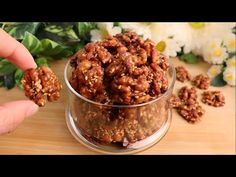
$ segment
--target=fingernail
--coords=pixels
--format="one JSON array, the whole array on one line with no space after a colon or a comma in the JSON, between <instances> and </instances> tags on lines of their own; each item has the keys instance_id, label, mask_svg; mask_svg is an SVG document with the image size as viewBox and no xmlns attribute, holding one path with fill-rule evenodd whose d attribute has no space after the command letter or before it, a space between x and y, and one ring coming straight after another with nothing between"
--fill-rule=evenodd
<instances>
[{"instance_id":1,"label":"fingernail","mask_svg":"<svg viewBox=\"0 0 236 177\"><path fill-rule=\"evenodd\" d=\"M38 110L38 106L37 105L33 103L33 104L30 105L27 112L26 113L26 117L29 117L36 113Z\"/></svg>"}]
</instances>

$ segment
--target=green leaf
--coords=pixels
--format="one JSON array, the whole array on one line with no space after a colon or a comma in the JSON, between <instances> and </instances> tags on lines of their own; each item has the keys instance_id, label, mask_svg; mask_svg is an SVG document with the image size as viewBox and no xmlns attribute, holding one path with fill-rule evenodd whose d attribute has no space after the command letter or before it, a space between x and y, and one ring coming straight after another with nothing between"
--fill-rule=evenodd
<instances>
[{"instance_id":1,"label":"green leaf","mask_svg":"<svg viewBox=\"0 0 236 177\"><path fill-rule=\"evenodd\" d=\"M41 58L38 58L35 60L38 66L39 67L44 66L48 66L47 58L43 57L39 57Z\"/></svg>"},{"instance_id":2,"label":"green leaf","mask_svg":"<svg viewBox=\"0 0 236 177\"><path fill-rule=\"evenodd\" d=\"M0 63L0 76L8 75L9 74L15 72L16 68L16 66L15 66L6 60L2 60Z\"/></svg>"},{"instance_id":3,"label":"green leaf","mask_svg":"<svg viewBox=\"0 0 236 177\"><path fill-rule=\"evenodd\" d=\"M23 87L21 81L22 78L24 74L24 71L20 69L17 69L14 76L15 80L15 84L20 88L23 89Z\"/></svg>"},{"instance_id":4,"label":"green leaf","mask_svg":"<svg viewBox=\"0 0 236 177\"><path fill-rule=\"evenodd\" d=\"M184 54L180 56L180 60L181 60L187 63L194 64L198 62L198 57L192 53L186 53L188 54Z\"/></svg>"},{"instance_id":5,"label":"green leaf","mask_svg":"<svg viewBox=\"0 0 236 177\"><path fill-rule=\"evenodd\" d=\"M182 56L184 53L184 49L183 48L185 47L181 47L181 51L177 52L177 56Z\"/></svg>"},{"instance_id":6,"label":"green leaf","mask_svg":"<svg viewBox=\"0 0 236 177\"><path fill-rule=\"evenodd\" d=\"M81 42L77 45L76 44L75 51L77 51L81 49L85 46L85 43Z\"/></svg>"},{"instance_id":7,"label":"green leaf","mask_svg":"<svg viewBox=\"0 0 236 177\"><path fill-rule=\"evenodd\" d=\"M26 31L25 34L25 35L23 39L22 44L29 50L31 54L35 55L39 53L41 49L41 43L39 39L32 34Z\"/></svg>"},{"instance_id":8,"label":"green leaf","mask_svg":"<svg viewBox=\"0 0 236 177\"><path fill-rule=\"evenodd\" d=\"M233 29L232 27L232 33L236 34L236 25Z\"/></svg>"},{"instance_id":9,"label":"green leaf","mask_svg":"<svg viewBox=\"0 0 236 177\"><path fill-rule=\"evenodd\" d=\"M223 76L223 71L214 78L213 79L211 82L211 86L212 85L216 87L221 87L227 85L227 82L224 81Z\"/></svg>"},{"instance_id":10,"label":"green leaf","mask_svg":"<svg viewBox=\"0 0 236 177\"><path fill-rule=\"evenodd\" d=\"M10 89L14 87L15 86L15 82L14 73L9 73L11 74L4 75L4 86L8 88L6 89Z\"/></svg>"},{"instance_id":11,"label":"green leaf","mask_svg":"<svg viewBox=\"0 0 236 177\"><path fill-rule=\"evenodd\" d=\"M63 28L60 26L54 25L50 25L46 27L45 30L46 31L53 33L57 33L56 34L63 31Z\"/></svg>"},{"instance_id":12,"label":"green leaf","mask_svg":"<svg viewBox=\"0 0 236 177\"><path fill-rule=\"evenodd\" d=\"M18 40L22 40L24 37L26 31L30 33L35 34L40 24L39 22L30 22L24 23L17 22L13 23L6 23L4 27L4 31L5 30L12 36Z\"/></svg>"},{"instance_id":13,"label":"green leaf","mask_svg":"<svg viewBox=\"0 0 236 177\"><path fill-rule=\"evenodd\" d=\"M1 88L4 84L3 76L0 76L0 86Z\"/></svg>"},{"instance_id":14,"label":"green leaf","mask_svg":"<svg viewBox=\"0 0 236 177\"><path fill-rule=\"evenodd\" d=\"M49 39L43 39L42 41L41 39L42 49L42 50L40 54L44 56L49 56L56 59L60 58L67 57L73 54L73 53L69 47L61 45Z\"/></svg>"},{"instance_id":15,"label":"green leaf","mask_svg":"<svg viewBox=\"0 0 236 177\"><path fill-rule=\"evenodd\" d=\"M121 26L120 22L114 22L114 25L112 26L117 26L121 27Z\"/></svg>"},{"instance_id":16,"label":"green leaf","mask_svg":"<svg viewBox=\"0 0 236 177\"><path fill-rule=\"evenodd\" d=\"M73 29L73 25L64 25L60 24L62 25L50 25L45 28L45 31L56 34L59 36L70 39L78 39L78 37Z\"/></svg>"},{"instance_id":17,"label":"green leaf","mask_svg":"<svg viewBox=\"0 0 236 177\"><path fill-rule=\"evenodd\" d=\"M233 57L234 56L236 56L236 52L230 52L229 54L228 52L228 57L229 59Z\"/></svg>"},{"instance_id":18,"label":"green leaf","mask_svg":"<svg viewBox=\"0 0 236 177\"><path fill-rule=\"evenodd\" d=\"M78 22L77 25L77 30L76 28L77 36L82 40L89 41L91 36L90 37L90 32L91 30L96 28L97 27L96 23L90 22Z\"/></svg>"}]
</instances>

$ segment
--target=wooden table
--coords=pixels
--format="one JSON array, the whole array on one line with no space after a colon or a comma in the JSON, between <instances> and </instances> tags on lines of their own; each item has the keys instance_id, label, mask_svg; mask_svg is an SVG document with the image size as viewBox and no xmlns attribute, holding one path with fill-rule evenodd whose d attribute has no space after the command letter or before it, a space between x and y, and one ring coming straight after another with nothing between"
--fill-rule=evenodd
<instances>
[{"instance_id":1,"label":"wooden table","mask_svg":"<svg viewBox=\"0 0 236 177\"><path fill-rule=\"evenodd\" d=\"M173 110L172 122L169 130L163 139L159 143L148 149L137 154L235 154L235 87L226 86L219 88L209 88L212 90L218 90L222 91L226 99L226 103L224 107L215 108L201 103L206 110L205 114L200 122L195 124L189 124ZM65 120L65 104L67 97L66 89L63 89L61 99L57 102L47 104L45 108L40 108L39 112L31 118L27 119L11 134L0 136L0 154L99 154L85 147L75 140L68 130ZM0 88L0 103L12 100L25 99L23 91L16 88L8 91L4 88ZM173 59L175 65L184 65L190 72L193 75L206 72L209 66L208 64L201 62L196 65L186 64L176 59ZM63 72L66 60L61 60L51 64L52 69L53 69L63 82ZM183 85L190 85L189 83L185 84L176 81L175 87L175 91ZM200 94L203 90L198 90L199 97L198 98L200 102Z\"/></svg>"}]
</instances>

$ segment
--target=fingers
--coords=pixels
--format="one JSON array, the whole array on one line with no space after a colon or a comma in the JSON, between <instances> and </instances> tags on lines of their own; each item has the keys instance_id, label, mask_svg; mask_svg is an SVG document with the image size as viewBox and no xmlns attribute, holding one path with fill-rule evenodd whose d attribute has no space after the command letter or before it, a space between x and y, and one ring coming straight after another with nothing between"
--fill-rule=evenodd
<instances>
[{"instance_id":1,"label":"fingers","mask_svg":"<svg viewBox=\"0 0 236 177\"><path fill-rule=\"evenodd\" d=\"M38 107L34 102L27 100L22 100L20 101L16 101L7 103L0 105L0 134L3 134L11 132L26 118L31 116L32 115L37 112L38 108Z\"/></svg>"},{"instance_id":2,"label":"fingers","mask_svg":"<svg viewBox=\"0 0 236 177\"><path fill-rule=\"evenodd\" d=\"M32 56L29 51L25 48L23 44L22 44L16 40L3 30L0 27L0 57L6 58L11 62L20 68L24 70L32 68L36 68L37 66Z\"/></svg>"}]
</instances>

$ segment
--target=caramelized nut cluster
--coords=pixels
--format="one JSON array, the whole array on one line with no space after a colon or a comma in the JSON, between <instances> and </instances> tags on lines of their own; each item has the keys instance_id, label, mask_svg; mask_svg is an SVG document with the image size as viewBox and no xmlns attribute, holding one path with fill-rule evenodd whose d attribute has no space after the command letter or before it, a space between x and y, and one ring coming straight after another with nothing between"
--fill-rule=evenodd
<instances>
[{"instance_id":1,"label":"caramelized nut cluster","mask_svg":"<svg viewBox=\"0 0 236 177\"><path fill-rule=\"evenodd\" d=\"M45 105L46 101L46 100L45 96L49 102L55 101L59 99L60 95L60 91L62 87L58 79L51 69L48 67L44 66L36 69L30 69L26 71L21 81L23 85L24 91L25 89L25 94L29 99L34 101L35 103L41 107Z\"/></svg>"},{"instance_id":2,"label":"caramelized nut cluster","mask_svg":"<svg viewBox=\"0 0 236 177\"><path fill-rule=\"evenodd\" d=\"M176 69L176 79L181 82L187 81L191 80L191 77L187 70L182 66L178 66L174 69Z\"/></svg>"},{"instance_id":3,"label":"caramelized nut cluster","mask_svg":"<svg viewBox=\"0 0 236 177\"><path fill-rule=\"evenodd\" d=\"M197 75L193 80L193 83L197 88L206 90L207 89L209 88L211 81L209 77L206 75L201 74Z\"/></svg>"},{"instance_id":4,"label":"caramelized nut cluster","mask_svg":"<svg viewBox=\"0 0 236 177\"><path fill-rule=\"evenodd\" d=\"M80 99L76 100L74 104L77 117L78 117L77 124L83 134L88 139L100 143L115 143L123 146L127 146L138 141L150 136L158 130L166 120L168 112L168 106L166 97L159 101L145 106L131 108L123 107L112 107L111 105L133 105L147 102L156 98L165 93L168 88L168 82L167 73L169 68L169 64L166 57L157 51L154 43L150 40L145 40L133 32L125 32L109 38L102 41L93 43L89 43L83 48L70 58L70 63L73 69L71 78L69 80L72 87L83 96L93 101L110 105L108 106L99 106L87 103Z\"/></svg>"},{"instance_id":5,"label":"caramelized nut cluster","mask_svg":"<svg viewBox=\"0 0 236 177\"><path fill-rule=\"evenodd\" d=\"M173 95L170 99L169 101L173 108L176 108L178 113L186 120L191 123L195 123L195 122L200 120L201 116L205 113L205 111L197 101L197 91L195 87L188 88L186 85L179 90L178 95L179 98L176 97L178 96Z\"/></svg>"},{"instance_id":6,"label":"caramelized nut cluster","mask_svg":"<svg viewBox=\"0 0 236 177\"><path fill-rule=\"evenodd\" d=\"M205 91L204 93L203 91L202 98L202 102L215 107L219 107L224 105L225 103L225 98L223 94L219 91Z\"/></svg>"},{"instance_id":7,"label":"caramelized nut cluster","mask_svg":"<svg viewBox=\"0 0 236 177\"><path fill-rule=\"evenodd\" d=\"M74 69L70 81L70 83L75 90L88 99L98 102L108 104L120 104L129 105L143 103L147 102L163 94L168 89L168 82L166 73L169 67L166 57L160 53L155 48L155 44L150 40L145 40L133 32L123 32L125 33L118 34L103 41L88 44L71 58L71 65Z\"/></svg>"}]
</instances>

